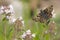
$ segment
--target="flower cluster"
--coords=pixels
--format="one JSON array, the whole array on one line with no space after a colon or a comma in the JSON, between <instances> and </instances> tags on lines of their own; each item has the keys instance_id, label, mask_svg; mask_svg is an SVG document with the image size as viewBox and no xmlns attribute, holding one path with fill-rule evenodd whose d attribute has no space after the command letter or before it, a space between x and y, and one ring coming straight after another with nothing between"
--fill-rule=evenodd
<instances>
[{"instance_id":1,"label":"flower cluster","mask_svg":"<svg viewBox=\"0 0 60 40\"><path fill-rule=\"evenodd\" d=\"M19 18L15 19L14 24L14 30L13 39L16 40L20 39L20 36L19 38L20 34L20 32L21 34L24 29L24 22L22 17L20 16Z\"/></svg>"},{"instance_id":2,"label":"flower cluster","mask_svg":"<svg viewBox=\"0 0 60 40\"><path fill-rule=\"evenodd\" d=\"M50 22L49 27L49 32L52 34L56 35L55 30L57 29L56 24L54 21L52 22Z\"/></svg>"},{"instance_id":3,"label":"flower cluster","mask_svg":"<svg viewBox=\"0 0 60 40\"><path fill-rule=\"evenodd\" d=\"M35 34L32 34L30 30L27 30L27 31L23 33L22 38L25 40L32 40L33 37L35 37Z\"/></svg>"},{"instance_id":4,"label":"flower cluster","mask_svg":"<svg viewBox=\"0 0 60 40\"><path fill-rule=\"evenodd\" d=\"M57 26L56 28L56 24L53 20L52 22L50 22L48 26L49 26L49 29L45 31L45 35L46 34L50 33L52 35L56 35L57 33L56 32Z\"/></svg>"},{"instance_id":5,"label":"flower cluster","mask_svg":"<svg viewBox=\"0 0 60 40\"><path fill-rule=\"evenodd\" d=\"M13 13L14 13L13 6L11 5L7 5L9 6L1 6L0 9L0 14L6 13L4 14Z\"/></svg>"},{"instance_id":6,"label":"flower cluster","mask_svg":"<svg viewBox=\"0 0 60 40\"><path fill-rule=\"evenodd\" d=\"M9 23L15 23L15 21L20 20L24 27L24 22L22 17L18 18L15 17L15 12L12 5L7 5L9 6L1 6L0 9L0 14L5 14L5 18L9 20Z\"/></svg>"},{"instance_id":7,"label":"flower cluster","mask_svg":"<svg viewBox=\"0 0 60 40\"><path fill-rule=\"evenodd\" d=\"M24 22L22 17L21 16L15 20L14 23L18 26L24 26Z\"/></svg>"},{"instance_id":8,"label":"flower cluster","mask_svg":"<svg viewBox=\"0 0 60 40\"><path fill-rule=\"evenodd\" d=\"M14 13L15 13L13 9L13 6L12 5L4 6L6 5L0 7L0 14L5 14L5 18L9 20L10 23L11 19L14 19L15 21ZM13 21L12 20L12 22L13 22Z\"/></svg>"}]
</instances>

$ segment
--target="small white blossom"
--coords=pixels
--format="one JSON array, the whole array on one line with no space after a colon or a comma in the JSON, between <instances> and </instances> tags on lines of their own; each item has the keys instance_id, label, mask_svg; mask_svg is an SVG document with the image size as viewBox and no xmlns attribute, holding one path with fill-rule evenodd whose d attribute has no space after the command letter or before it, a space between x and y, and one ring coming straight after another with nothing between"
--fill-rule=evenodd
<instances>
[{"instance_id":1,"label":"small white blossom","mask_svg":"<svg viewBox=\"0 0 60 40\"><path fill-rule=\"evenodd\" d=\"M0 9L0 14L4 14L2 13L5 12L5 14L12 13L14 13L13 6L11 5L7 5L9 6L1 6Z\"/></svg>"},{"instance_id":2,"label":"small white blossom","mask_svg":"<svg viewBox=\"0 0 60 40\"><path fill-rule=\"evenodd\" d=\"M25 38L26 34L27 33L23 33L22 38Z\"/></svg>"},{"instance_id":3,"label":"small white blossom","mask_svg":"<svg viewBox=\"0 0 60 40\"><path fill-rule=\"evenodd\" d=\"M26 39L25 38L28 36L27 40L29 38L35 37L35 34L32 34L30 30L27 30L27 31L23 33L22 38Z\"/></svg>"},{"instance_id":4,"label":"small white blossom","mask_svg":"<svg viewBox=\"0 0 60 40\"><path fill-rule=\"evenodd\" d=\"M10 18L9 21L9 23L13 23L17 20L14 18Z\"/></svg>"},{"instance_id":5,"label":"small white blossom","mask_svg":"<svg viewBox=\"0 0 60 40\"><path fill-rule=\"evenodd\" d=\"M0 14L3 14L4 12L4 11L0 9Z\"/></svg>"},{"instance_id":6,"label":"small white blossom","mask_svg":"<svg viewBox=\"0 0 60 40\"><path fill-rule=\"evenodd\" d=\"M31 31L29 30L25 31L28 33L28 32L31 33Z\"/></svg>"},{"instance_id":7,"label":"small white blossom","mask_svg":"<svg viewBox=\"0 0 60 40\"><path fill-rule=\"evenodd\" d=\"M4 8L4 6L1 6L0 9L3 10Z\"/></svg>"},{"instance_id":8,"label":"small white blossom","mask_svg":"<svg viewBox=\"0 0 60 40\"><path fill-rule=\"evenodd\" d=\"M49 32L46 30L45 33L46 34Z\"/></svg>"},{"instance_id":9,"label":"small white blossom","mask_svg":"<svg viewBox=\"0 0 60 40\"><path fill-rule=\"evenodd\" d=\"M35 37L35 34L32 34L32 37Z\"/></svg>"},{"instance_id":10,"label":"small white blossom","mask_svg":"<svg viewBox=\"0 0 60 40\"><path fill-rule=\"evenodd\" d=\"M9 5L10 9L14 10L13 9L13 6L11 5Z\"/></svg>"},{"instance_id":11,"label":"small white blossom","mask_svg":"<svg viewBox=\"0 0 60 40\"><path fill-rule=\"evenodd\" d=\"M51 17L55 18L56 16L56 14L52 14L54 15Z\"/></svg>"},{"instance_id":12,"label":"small white blossom","mask_svg":"<svg viewBox=\"0 0 60 40\"><path fill-rule=\"evenodd\" d=\"M24 27L24 22L22 16L20 16L19 19L21 21Z\"/></svg>"},{"instance_id":13,"label":"small white blossom","mask_svg":"<svg viewBox=\"0 0 60 40\"><path fill-rule=\"evenodd\" d=\"M13 23L17 20L16 19L15 17L12 13L11 16L7 16L8 20L9 18L9 23Z\"/></svg>"},{"instance_id":14,"label":"small white blossom","mask_svg":"<svg viewBox=\"0 0 60 40\"><path fill-rule=\"evenodd\" d=\"M21 17L20 15L19 20L23 20L22 15Z\"/></svg>"},{"instance_id":15,"label":"small white blossom","mask_svg":"<svg viewBox=\"0 0 60 40\"><path fill-rule=\"evenodd\" d=\"M5 12L6 14L10 13L10 10L6 9Z\"/></svg>"},{"instance_id":16,"label":"small white blossom","mask_svg":"<svg viewBox=\"0 0 60 40\"><path fill-rule=\"evenodd\" d=\"M12 22L14 23L16 21L15 17Z\"/></svg>"},{"instance_id":17,"label":"small white blossom","mask_svg":"<svg viewBox=\"0 0 60 40\"><path fill-rule=\"evenodd\" d=\"M56 16L55 12L54 14L54 9L52 12L52 17L55 18Z\"/></svg>"},{"instance_id":18,"label":"small white blossom","mask_svg":"<svg viewBox=\"0 0 60 40\"><path fill-rule=\"evenodd\" d=\"M12 5L9 5L10 11L11 13L15 13Z\"/></svg>"},{"instance_id":19,"label":"small white blossom","mask_svg":"<svg viewBox=\"0 0 60 40\"><path fill-rule=\"evenodd\" d=\"M0 14L3 14L5 12L3 11L4 7L2 5L0 8Z\"/></svg>"},{"instance_id":20,"label":"small white blossom","mask_svg":"<svg viewBox=\"0 0 60 40\"><path fill-rule=\"evenodd\" d=\"M24 25L24 21L22 21L23 27Z\"/></svg>"},{"instance_id":21,"label":"small white blossom","mask_svg":"<svg viewBox=\"0 0 60 40\"><path fill-rule=\"evenodd\" d=\"M11 17L7 16L5 17L8 19Z\"/></svg>"},{"instance_id":22,"label":"small white blossom","mask_svg":"<svg viewBox=\"0 0 60 40\"><path fill-rule=\"evenodd\" d=\"M53 9L52 14L54 14L54 10Z\"/></svg>"},{"instance_id":23,"label":"small white blossom","mask_svg":"<svg viewBox=\"0 0 60 40\"><path fill-rule=\"evenodd\" d=\"M28 30L27 29L26 34L30 35L32 33L30 32L32 31Z\"/></svg>"},{"instance_id":24,"label":"small white blossom","mask_svg":"<svg viewBox=\"0 0 60 40\"><path fill-rule=\"evenodd\" d=\"M9 13L15 13L13 9L13 6L11 5L7 6L11 9L7 9L5 10L6 14Z\"/></svg>"}]
</instances>

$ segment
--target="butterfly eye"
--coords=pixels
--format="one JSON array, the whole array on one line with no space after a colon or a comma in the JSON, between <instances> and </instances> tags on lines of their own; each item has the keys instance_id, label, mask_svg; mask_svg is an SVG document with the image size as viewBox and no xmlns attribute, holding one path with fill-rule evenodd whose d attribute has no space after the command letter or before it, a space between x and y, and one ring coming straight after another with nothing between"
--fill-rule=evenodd
<instances>
[{"instance_id":1,"label":"butterfly eye","mask_svg":"<svg viewBox=\"0 0 60 40\"><path fill-rule=\"evenodd\" d=\"M50 6L53 7L53 5Z\"/></svg>"}]
</instances>

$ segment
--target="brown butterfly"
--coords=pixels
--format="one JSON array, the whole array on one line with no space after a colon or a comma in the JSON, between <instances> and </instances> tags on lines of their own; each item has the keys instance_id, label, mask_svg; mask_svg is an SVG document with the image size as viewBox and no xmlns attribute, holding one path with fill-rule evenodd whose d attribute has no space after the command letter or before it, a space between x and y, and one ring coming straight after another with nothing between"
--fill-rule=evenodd
<instances>
[{"instance_id":1,"label":"brown butterfly","mask_svg":"<svg viewBox=\"0 0 60 40\"><path fill-rule=\"evenodd\" d=\"M50 6L43 10L40 10L40 14L39 12L38 15L34 18L33 19L33 20L38 21L42 23L49 23L51 21L48 19L52 18L52 17L53 5Z\"/></svg>"}]
</instances>

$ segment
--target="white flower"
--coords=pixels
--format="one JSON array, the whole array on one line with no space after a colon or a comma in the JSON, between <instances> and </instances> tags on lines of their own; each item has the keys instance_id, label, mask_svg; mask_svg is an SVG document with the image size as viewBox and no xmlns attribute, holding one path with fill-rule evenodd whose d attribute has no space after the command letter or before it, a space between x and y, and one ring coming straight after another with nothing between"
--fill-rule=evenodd
<instances>
[{"instance_id":1,"label":"white flower","mask_svg":"<svg viewBox=\"0 0 60 40\"><path fill-rule=\"evenodd\" d=\"M6 9L5 12L6 14L10 13L10 10Z\"/></svg>"},{"instance_id":2,"label":"white flower","mask_svg":"<svg viewBox=\"0 0 60 40\"><path fill-rule=\"evenodd\" d=\"M55 18L56 16L55 12L54 14L54 9L52 12L52 17Z\"/></svg>"},{"instance_id":3,"label":"white flower","mask_svg":"<svg viewBox=\"0 0 60 40\"><path fill-rule=\"evenodd\" d=\"M23 26L24 26L24 22L22 17L21 15L18 19L21 21Z\"/></svg>"},{"instance_id":4,"label":"white flower","mask_svg":"<svg viewBox=\"0 0 60 40\"><path fill-rule=\"evenodd\" d=\"M14 18L10 18L9 21L9 23L13 23L17 20Z\"/></svg>"},{"instance_id":5,"label":"white flower","mask_svg":"<svg viewBox=\"0 0 60 40\"><path fill-rule=\"evenodd\" d=\"M23 20L22 15L21 17L20 15L19 20Z\"/></svg>"},{"instance_id":6,"label":"white flower","mask_svg":"<svg viewBox=\"0 0 60 40\"><path fill-rule=\"evenodd\" d=\"M11 13L10 16L8 15L7 14L6 18L9 19L9 23L14 23L16 20L14 13L15 13L13 9L13 6L11 4L7 6L1 6L0 9L0 14L3 14L5 11L5 14Z\"/></svg>"},{"instance_id":7,"label":"white flower","mask_svg":"<svg viewBox=\"0 0 60 40\"><path fill-rule=\"evenodd\" d=\"M54 10L53 9L52 14L54 14Z\"/></svg>"},{"instance_id":8,"label":"white flower","mask_svg":"<svg viewBox=\"0 0 60 40\"><path fill-rule=\"evenodd\" d=\"M3 14L5 12L3 11L4 7L2 5L0 8L0 14Z\"/></svg>"},{"instance_id":9,"label":"white flower","mask_svg":"<svg viewBox=\"0 0 60 40\"><path fill-rule=\"evenodd\" d=\"M4 8L4 6L1 6L0 9L3 10Z\"/></svg>"},{"instance_id":10,"label":"white flower","mask_svg":"<svg viewBox=\"0 0 60 40\"><path fill-rule=\"evenodd\" d=\"M31 33L31 31L29 30L25 31L28 33L28 32Z\"/></svg>"},{"instance_id":11,"label":"white flower","mask_svg":"<svg viewBox=\"0 0 60 40\"><path fill-rule=\"evenodd\" d=\"M32 37L35 37L37 35L33 34L32 33Z\"/></svg>"},{"instance_id":12,"label":"white flower","mask_svg":"<svg viewBox=\"0 0 60 40\"><path fill-rule=\"evenodd\" d=\"M25 38L26 34L25 31L22 36L22 38Z\"/></svg>"},{"instance_id":13,"label":"white flower","mask_svg":"<svg viewBox=\"0 0 60 40\"><path fill-rule=\"evenodd\" d=\"M56 16L56 14L52 14L54 15L51 17L55 18Z\"/></svg>"},{"instance_id":14,"label":"white flower","mask_svg":"<svg viewBox=\"0 0 60 40\"><path fill-rule=\"evenodd\" d=\"M30 36L28 38L36 37L35 36L35 34L32 34L30 30L27 30L27 31L23 33L22 38L26 38L26 36Z\"/></svg>"},{"instance_id":15,"label":"white flower","mask_svg":"<svg viewBox=\"0 0 60 40\"><path fill-rule=\"evenodd\" d=\"M8 19L11 17L7 16L5 17Z\"/></svg>"},{"instance_id":16,"label":"white flower","mask_svg":"<svg viewBox=\"0 0 60 40\"><path fill-rule=\"evenodd\" d=\"M32 31L28 30L27 29L26 34L30 35L32 33L30 32Z\"/></svg>"},{"instance_id":17,"label":"white flower","mask_svg":"<svg viewBox=\"0 0 60 40\"><path fill-rule=\"evenodd\" d=\"M7 7L11 9L6 9L5 12L7 13L11 12L9 13L15 13L13 9L13 7L14 6L10 5Z\"/></svg>"},{"instance_id":18,"label":"white flower","mask_svg":"<svg viewBox=\"0 0 60 40\"><path fill-rule=\"evenodd\" d=\"M0 9L0 14L3 14L4 12L4 11Z\"/></svg>"},{"instance_id":19,"label":"white flower","mask_svg":"<svg viewBox=\"0 0 60 40\"><path fill-rule=\"evenodd\" d=\"M24 21L21 21L23 25L24 27Z\"/></svg>"},{"instance_id":20,"label":"white flower","mask_svg":"<svg viewBox=\"0 0 60 40\"><path fill-rule=\"evenodd\" d=\"M12 5L9 5L10 11L11 13L15 13Z\"/></svg>"},{"instance_id":21,"label":"white flower","mask_svg":"<svg viewBox=\"0 0 60 40\"><path fill-rule=\"evenodd\" d=\"M15 13L13 9L13 6L11 5L7 5L9 6L1 6L0 10L0 14L2 14L4 11L6 14L11 13Z\"/></svg>"},{"instance_id":22,"label":"white flower","mask_svg":"<svg viewBox=\"0 0 60 40\"><path fill-rule=\"evenodd\" d=\"M16 21L15 17L12 21L14 23Z\"/></svg>"},{"instance_id":23,"label":"white flower","mask_svg":"<svg viewBox=\"0 0 60 40\"><path fill-rule=\"evenodd\" d=\"M46 30L45 33L46 34L49 32Z\"/></svg>"},{"instance_id":24,"label":"white flower","mask_svg":"<svg viewBox=\"0 0 60 40\"><path fill-rule=\"evenodd\" d=\"M15 16L13 14L7 18L9 18L9 23L14 23L16 20Z\"/></svg>"},{"instance_id":25,"label":"white flower","mask_svg":"<svg viewBox=\"0 0 60 40\"><path fill-rule=\"evenodd\" d=\"M11 5L9 5L10 9L14 10L13 9L13 6Z\"/></svg>"}]
</instances>

